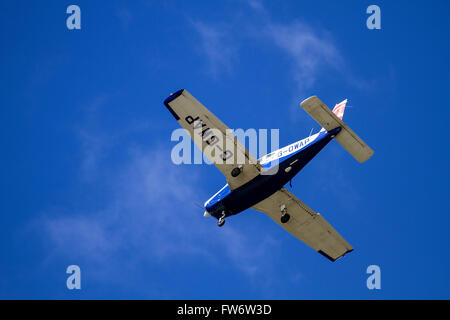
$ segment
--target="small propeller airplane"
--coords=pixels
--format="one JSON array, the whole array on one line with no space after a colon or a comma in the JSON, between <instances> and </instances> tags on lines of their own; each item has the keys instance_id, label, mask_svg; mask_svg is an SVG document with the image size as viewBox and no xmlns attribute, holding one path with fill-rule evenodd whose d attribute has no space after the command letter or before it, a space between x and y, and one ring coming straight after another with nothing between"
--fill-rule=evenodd
<instances>
[{"instance_id":1,"label":"small propeller airplane","mask_svg":"<svg viewBox=\"0 0 450 320\"><path fill-rule=\"evenodd\" d=\"M305 111L323 127L319 132L306 138L264 156L258 160L240 143L231 130L187 91L182 89L165 99L164 104L173 116L190 135L194 142L226 178L227 184L208 200L204 204L204 217L212 216L218 220L218 226L223 226L226 218L250 208L265 213L287 231L333 262L353 250L349 243L318 213L314 211L284 187L295 175L334 138L360 163L367 161L375 152L342 121L347 99L336 105L332 111L316 96L309 97L300 104Z\"/></svg>"}]
</instances>

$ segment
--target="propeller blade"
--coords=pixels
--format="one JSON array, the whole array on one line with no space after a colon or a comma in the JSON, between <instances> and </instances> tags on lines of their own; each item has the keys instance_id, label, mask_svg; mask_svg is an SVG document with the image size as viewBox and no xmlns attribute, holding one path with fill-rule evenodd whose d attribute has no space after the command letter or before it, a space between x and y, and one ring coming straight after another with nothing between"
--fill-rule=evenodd
<instances>
[{"instance_id":1,"label":"propeller blade","mask_svg":"<svg viewBox=\"0 0 450 320\"><path fill-rule=\"evenodd\" d=\"M203 210L205 208L199 204L200 203L194 202L193 204L199 208Z\"/></svg>"}]
</instances>

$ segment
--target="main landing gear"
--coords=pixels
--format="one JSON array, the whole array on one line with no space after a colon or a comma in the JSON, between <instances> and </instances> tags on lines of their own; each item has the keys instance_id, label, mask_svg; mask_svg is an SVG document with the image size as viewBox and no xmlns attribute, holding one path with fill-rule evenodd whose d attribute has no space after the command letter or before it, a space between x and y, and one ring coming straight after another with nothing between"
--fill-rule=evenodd
<instances>
[{"instance_id":1,"label":"main landing gear","mask_svg":"<svg viewBox=\"0 0 450 320\"><path fill-rule=\"evenodd\" d=\"M234 168L231 172L232 177L237 177L242 171L243 166L242 165L238 165L240 166Z\"/></svg>"},{"instance_id":2,"label":"main landing gear","mask_svg":"<svg viewBox=\"0 0 450 320\"><path fill-rule=\"evenodd\" d=\"M290 219L290 215L287 212L286 207L284 204L280 207L281 213L281 219L280 219L283 224L287 223Z\"/></svg>"},{"instance_id":3,"label":"main landing gear","mask_svg":"<svg viewBox=\"0 0 450 320\"><path fill-rule=\"evenodd\" d=\"M222 215L219 219L217 224L220 228L221 227L225 224L225 212L222 212Z\"/></svg>"}]
</instances>

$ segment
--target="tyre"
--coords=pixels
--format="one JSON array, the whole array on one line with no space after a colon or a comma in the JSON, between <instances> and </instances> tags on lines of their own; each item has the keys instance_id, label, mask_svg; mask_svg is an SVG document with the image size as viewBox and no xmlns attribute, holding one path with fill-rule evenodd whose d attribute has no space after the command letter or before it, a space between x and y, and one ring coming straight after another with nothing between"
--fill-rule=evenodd
<instances>
[{"instance_id":1,"label":"tyre","mask_svg":"<svg viewBox=\"0 0 450 320\"><path fill-rule=\"evenodd\" d=\"M231 171L231 173L232 177L236 177L241 173L241 169L237 167L235 168Z\"/></svg>"},{"instance_id":2,"label":"tyre","mask_svg":"<svg viewBox=\"0 0 450 320\"><path fill-rule=\"evenodd\" d=\"M280 221L281 219L281 221L283 224L288 222L290 218L290 215L287 213L286 213L282 215Z\"/></svg>"}]
</instances>

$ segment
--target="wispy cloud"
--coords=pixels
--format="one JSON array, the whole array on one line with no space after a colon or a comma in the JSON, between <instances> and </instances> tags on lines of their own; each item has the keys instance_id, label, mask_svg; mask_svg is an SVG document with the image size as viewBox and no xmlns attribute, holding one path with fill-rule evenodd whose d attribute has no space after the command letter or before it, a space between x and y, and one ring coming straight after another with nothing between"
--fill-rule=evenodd
<instances>
[{"instance_id":1,"label":"wispy cloud","mask_svg":"<svg viewBox=\"0 0 450 320\"><path fill-rule=\"evenodd\" d=\"M363 81L357 81L350 71L330 32L318 27L312 27L301 20L284 22L278 22L274 20L266 9L262 1L256 0L250 0L246 2L250 11L246 16L240 15L233 17L230 23L220 22L214 22L214 24L208 24L201 22L194 23L195 28L201 39L202 54L206 56L211 74L217 78L220 72L232 70L239 57L240 50L244 50L246 41L257 40L261 41L266 45L271 45L281 50L291 62L290 72L296 85L296 96L308 96L310 90L321 76L326 75L331 70L354 86L362 89ZM249 41L255 45L258 41Z\"/></svg>"},{"instance_id":2,"label":"wispy cloud","mask_svg":"<svg viewBox=\"0 0 450 320\"><path fill-rule=\"evenodd\" d=\"M185 202L195 198L193 181L197 178L191 173L188 178L183 176L183 170L177 170L168 160L157 154L164 154L164 150L133 150L127 164L121 169L110 180L112 184L112 194L108 197L111 201L105 204L103 209L92 212L74 213L56 217L48 217L44 219L44 227L50 240L56 244L56 249L69 246L80 254L89 259L98 255L105 256L118 252L130 246L146 250L136 252L147 252L149 248L154 255L163 256L174 250L186 253L197 249L189 247L193 241L187 241L191 234L184 231L187 223L180 217L192 214L203 214L193 210ZM189 226L191 219L186 219Z\"/></svg>"},{"instance_id":3,"label":"wispy cloud","mask_svg":"<svg viewBox=\"0 0 450 320\"><path fill-rule=\"evenodd\" d=\"M213 266L224 262L251 277L260 275L272 265L265 260L279 244L268 236L264 236L261 243L228 224L225 228L217 228L215 222L202 217L203 212L191 204L195 201L200 202L211 195L202 191L200 176L191 167L173 165L170 160L170 152L167 148L147 149L140 147L135 147L128 152L127 160L108 181L112 184L112 190L103 208L84 212L74 211L63 214L48 213L42 214L34 226L44 234L44 239L52 250L49 257L66 256L80 260L103 265L109 261L115 261L123 256L128 256L126 264L135 270L142 261L149 263L169 263L175 258L183 257L187 259L196 257ZM133 252L133 257L129 259L129 252Z\"/></svg>"},{"instance_id":4,"label":"wispy cloud","mask_svg":"<svg viewBox=\"0 0 450 320\"><path fill-rule=\"evenodd\" d=\"M85 116L83 124L75 128L76 134L80 144L82 154L81 157L82 160L80 168L83 179L88 180L93 180L96 176L98 163L102 160L103 155L106 154L108 148L110 147L111 143L110 135L106 135L103 131L98 128L98 115L109 100L109 96L102 94L104 95L99 95L84 107L83 108Z\"/></svg>"},{"instance_id":5,"label":"wispy cloud","mask_svg":"<svg viewBox=\"0 0 450 320\"><path fill-rule=\"evenodd\" d=\"M264 5L263 5L261 1L257 0L248 0L247 2L250 7L255 10L260 11L265 11Z\"/></svg>"},{"instance_id":6,"label":"wispy cloud","mask_svg":"<svg viewBox=\"0 0 450 320\"><path fill-rule=\"evenodd\" d=\"M122 8L117 9L115 13L122 27L126 29L132 21L133 20L133 16L130 10L124 7L120 7Z\"/></svg>"},{"instance_id":7,"label":"wispy cloud","mask_svg":"<svg viewBox=\"0 0 450 320\"><path fill-rule=\"evenodd\" d=\"M268 37L273 40L274 44L286 53L292 60L294 67L291 72L300 89L308 89L313 85L322 71L332 68L337 70L341 68L343 64L343 60L340 54L330 38L325 32L320 33L314 30L305 24L300 22L295 22L291 24L268 24L266 28Z\"/></svg>"},{"instance_id":8,"label":"wispy cloud","mask_svg":"<svg viewBox=\"0 0 450 320\"><path fill-rule=\"evenodd\" d=\"M297 121L304 119L298 111L300 101L299 97L306 98L312 95L312 91L318 79L325 75L331 71L337 71L344 79L344 60L327 32L323 30L319 31L313 29L304 23L298 21L288 24L282 24L268 23L265 30L268 37L278 48L282 50L291 62L290 72L296 85L296 91L290 106L291 119Z\"/></svg>"},{"instance_id":9,"label":"wispy cloud","mask_svg":"<svg viewBox=\"0 0 450 320\"><path fill-rule=\"evenodd\" d=\"M193 25L200 38L200 50L206 57L208 64L208 71L213 77L217 77L220 72L224 72L228 73L232 72L232 67L234 62L237 61L237 47L236 43L230 35L228 27L222 26L215 26L201 22L194 22Z\"/></svg>"}]
</instances>

